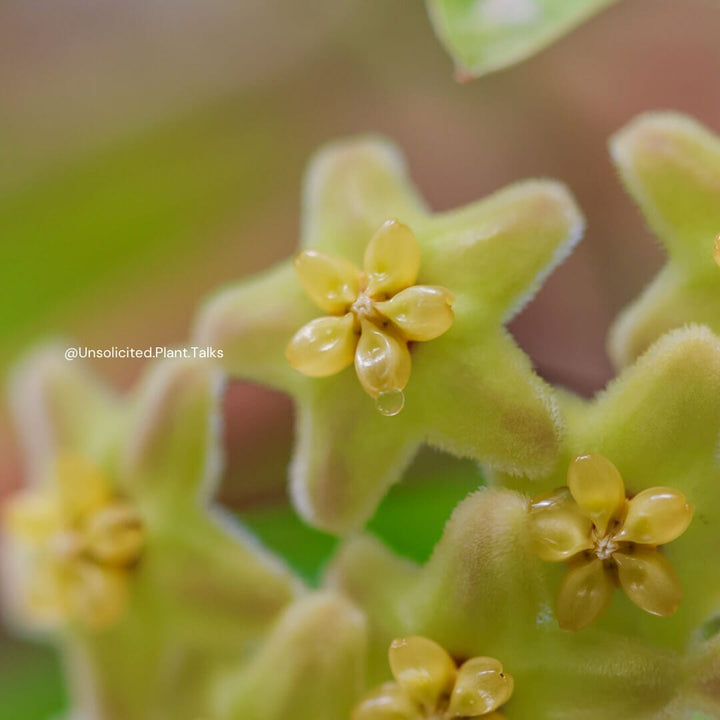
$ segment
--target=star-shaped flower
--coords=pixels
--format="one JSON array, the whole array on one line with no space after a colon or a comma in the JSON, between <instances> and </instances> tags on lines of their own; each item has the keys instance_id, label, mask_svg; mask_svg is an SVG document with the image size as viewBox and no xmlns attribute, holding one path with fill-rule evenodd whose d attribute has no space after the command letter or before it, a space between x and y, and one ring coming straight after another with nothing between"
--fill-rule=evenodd
<instances>
[{"instance_id":1,"label":"star-shaped flower","mask_svg":"<svg viewBox=\"0 0 720 720\"><path fill-rule=\"evenodd\" d=\"M636 118L610 141L612 157L626 188L638 205L648 224L660 240L668 254L668 262L638 299L629 305L619 317L611 330L609 346L611 356L617 366L622 367L630 363L667 330L691 323L704 323L716 332L720 332L720 270L714 260L715 243L720 233L720 139L693 119L676 113L650 113Z\"/></svg>"},{"instance_id":2,"label":"star-shaped flower","mask_svg":"<svg viewBox=\"0 0 720 720\"><path fill-rule=\"evenodd\" d=\"M559 564L543 562L536 553L531 502L526 495L507 489L484 489L459 504L429 562L422 568L393 555L369 535L348 540L329 572L327 583L347 593L368 615L372 640L369 667L370 685L386 680L384 652L394 637L419 634L439 642L455 658L483 655L500 658L515 678L515 690L502 712L514 720L607 720L618 717L630 720L690 717L693 711L720 712L717 689L720 678L720 644L716 636L708 641L720 602L720 578L708 570L708 559L720 544L720 465L716 453L720 424L720 340L705 329L691 328L667 335L594 401L575 411L568 429L568 448L555 473L539 482L543 488L558 487L579 447L612 459L622 471L628 492L636 498L649 487L675 486L695 508L695 517L681 536L661 549L676 571L683 589L682 601L672 617L659 617L643 612L621 593L615 593L606 614L576 633L560 628L553 609L563 572ZM600 526L609 521L604 501L586 504ZM643 523L627 518L625 526L643 534ZM664 589L644 585L646 598ZM515 483L537 491L538 480ZM640 567L636 580L649 578Z\"/></svg>"},{"instance_id":3,"label":"star-shaped flower","mask_svg":"<svg viewBox=\"0 0 720 720\"><path fill-rule=\"evenodd\" d=\"M127 401L117 399L77 363L66 363L58 346L37 353L20 366L11 388L14 414L26 450L30 487L8 505L4 540L6 611L20 628L33 628L49 619L59 628L77 714L104 720L195 720L206 711L208 686L218 669L235 663L246 645L260 636L300 588L292 576L217 510L207 507L219 475L219 377L201 362L174 360L155 365Z\"/></svg>"},{"instance_id":4,"label":"star-shaped flower","mask_svg":"<svg viewBox=\"0 0 720 720\"><path fill-rule=\"evenodd\" d=\"M224 349L223 365L235 376L271 385L293 394L298 404L298 440L291 470L292 492L299 511L313 524L341 533L364 523L390 485L397 480L422 441L461 455L477 457L509 472L539 473L549 468L557 454L559 431L552 391L532 373L529 361L501 326L531 297L543 276L567 254L582 232L582 219L565 188L551 181L531 181L515 185L463 209L430 215L409 182L403 162L394 147L379 139L357 139L328 146L312 163L306 184L299 276L290 260L211 299L200 315L195 335L199 342ZM370 395L404 388L405 406L396 417L382 417ZM285 353L289 343L293 363L317 375L349 365L357 346L356 365L367 392L350 366L327 377L309 377L290 366ZM328 335L300 332L308 323L332 325ZM320 319L307 291L319 305L338 317ZM367 251L366 280L355 273ZM383 400L398 400L396 392Z\"/></svg>"},{"instance_id":5,"label":"star-shaped flower","mask_svg":"<svg viewBox=\"0 0 720 720\"><path fill-rule=\"evenodd\" d=\"M693 512L682 493L671 488L661 487L646 488L628 500L622 477L614 465L601 455L589 454L574 459L568 468L568 487L545 494L532 503L530 518L534 549L543 560L551 562L570 561L570 568L560 588L556 610L561 627L577 631L592 622L605 610L611 599L616 584L620 585L631 600L645 611L661 616L673 615L680 603L682 591L673 567L658 550L684 533L691 521Z\"/></svg>"},{"instance_id":6,"label":"star-shaped flower","mask_svg":"<svg viewBox=\"0 0 720 720\"><path fill-rule=\"evenodd\" d=\"M501 663L494 658L484 657L472 658L458 665L442 647L428 638L413 636L394 640L389 648L389 662L395 682L384 684L369 693L355 708L351 720L450 720L457 718L483 717L489 720L503 720L503 716L495 711L511 697L513 690L513 677L503 671Z\"/></svg>"}]
</instances>

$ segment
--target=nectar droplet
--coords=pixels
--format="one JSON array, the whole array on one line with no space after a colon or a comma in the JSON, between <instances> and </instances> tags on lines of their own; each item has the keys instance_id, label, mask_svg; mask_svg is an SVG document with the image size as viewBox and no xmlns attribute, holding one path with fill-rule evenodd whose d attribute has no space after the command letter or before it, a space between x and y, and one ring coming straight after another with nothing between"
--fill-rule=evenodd
<instances>
[{"instance_id":1,"label":"nectar droplet","mask_svg":"<svg viewBox=\"0 0 720 720\"><path fill-rule=\"evenodd\" d=\"M405 397L403 391L399 389L381 392L376 399L376 406L379 412L385 416L394 416L400 413L404 406L405 402Z\"/></svg>"}]
</instances>

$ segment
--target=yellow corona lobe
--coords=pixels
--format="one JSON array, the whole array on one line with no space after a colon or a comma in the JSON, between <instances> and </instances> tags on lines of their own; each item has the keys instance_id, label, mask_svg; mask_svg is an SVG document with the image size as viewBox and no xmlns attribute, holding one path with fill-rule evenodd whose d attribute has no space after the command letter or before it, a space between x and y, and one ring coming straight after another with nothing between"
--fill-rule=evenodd
<instances>
[{"instance_id":1,"label":"yellow corona lobe","mask_svg":"<svg viewBox=\"0 0 720 720\"><path fill-rule=\"evenodd\" d=\"M416 237L408 226L395 220L387 220L369 241L364 258L364 269L368 276L368 294L375 297L379 295L393 295L415 283L420 269L421 258L420 247Z\"/></svg>"},{"instance_id":2,"label":"yellow corona lobe","mask_svg":"<svg viewBox=\"0 0 720 720\"><path fill-rule=\"evenodd\" d=\"M86 538L88 554L100 563L121 567L130 565L137 561L144 542L144 528L136 510L130 505L123 503L115 503L102 510L91 517L87 525Z\"/></svg>"},{"instance_id":3,"label":"yellow corona lobe","mask_svg":"<svg viewBox=\"0 0 720 720\"><path fill-rule=\"evenodd\" d=\"M411 358L407 345L391 333L380 330L371 322L363 320L360 338L355 355L355 366L358 378L366 392L376 399L381 394L401 390L405 387L409 379L411 370Z\"/></svg>"},{"instance_id":4,"label":"yellow corona lobe","mask_svg":"<svg viewBox=\"0 0 720 720\"><path fill-rule=\"evenodd\" d=\"M676 573L670 562L658 552L641 548L637 548L632 554L618 552L615 556L620 584L627 595L638 607L651 614L665 617L675 613L682 599L682 589Z\"/></svg>"},{"instance_id":5,"label":"yellow corona lobe","mask_svg":"<svg viewBox=\"0 0 720 720\"><path fill-rule=\"evenodd\" d=\"M357 705L352 715L352 720L452 720L456 718L483 717L489 720L502 720L502 716L494 711L512 697L514 684L512 676L504 672L500 661L489 657L474 657L458 667L449 654L438 644L424 637L414 636L395 640L389 649L389 662L395 682L387 683L372 691Z\"/></svg>"},{"instance_id":6,"label":"yellow corona lobe","mask_svg":"<svg viewBox=\"0 0 720 720\"><path fill-rule=\"evenodd\" d=\"M504 673L501 663L494 658L478 657L469 660L463 664L459 670L456 683L453 689L448 712L454 717L475 717L489 714L509 700L513 692L514 686L514 681L511 675Z\"/></svg>"},{"instance_id":7,"label":"yellow corona lobe","mask_svg":"<svg viewBox=\"0 0 720 720\"><path fill-rule=\"evenodd\" d=\"M436 338L445 333L452 325L454 318L452 307L455 297L445 288L430 286L413 286L401 291L390 300L376 304L377 310L397 327L408 341L428 341Z\"/></svg>"},{"instance_id":8,"label":"yellow corona lobe","mask_svg":"<svg viewBox=\"0 0 720 720\"><path fill-rule=\"evenodd\" d=\"M455 681L456 666L453 660L443 648L429 639L415 636L397 640L392 643L389 652L389 661L391 670L398 684L406 694L429 711L435 708L441 695L450 692Z\"/></svg>"},{"instance_id":9,"label":"yellow corona lobe","mask_svg":"<svg viewBox=\"0 0 720 720\"><path fill-rule=\"evenodd\" d=\"M360 286L360 270L346 260L315 251L304 251L299 253L294 262L295 271L304 289L312 301L321 309L332 314L338 314L346 312L358 295Z\"/></svg>"},{"instance_id":10,"label":"yellow corona lobe","mask_svg":"<svg viewBox=\"0 0 720 720\"><path fill-rule=\"evenodd\" d=\"M642 491L628 501L623 480L615 466L600 454L577 456L569 466L568 487L536 499L531 505L528 520L532 549L542 560L554 562L566 560L571 564L559 590L556 607L559 624L567 630L580 630L595 620L607 607L618 584L635 604L646 612L661 616L671 616L678 608L683 592L672 564L659 551L659 547L676 539L686 531L692 520L693 512L684 495L673 488L653 487Z\"/></svg>"},{"instance_id":11,"label":"yellow corona lobe","mask_svg":"<svg viewBox=\"0 0 720 720\"><path fill-rule=\"evenodd\" d=\"M568 469L568 486L573 497L580 508L594 524L598 532L602 534L606 532L609 521L620 511L625 501L625 489L622 477L617 469L609 460L598 454L589 454L575 458Z\"/></svg>"},{"instance_id":12,"label":"yellow corona lobe","mask_svg":"<svg viewBox=\"0 0 720 720\"><path fill-rule=\"evenodd\" d=\"M338 373L353 362L357 343L357 337L354 330L354 318L350 313L342 317L323 317L315 319L301 328L292 339L286 350L286 355L292 367L311 377L326 377Z\"/></svg>"},{"instance_id":13,"label":"yellow corona lobe","mask_svg":"<svg viewBox=\"0 0 720 720\"><path fill-rule=\"evenodd\" d=\"M421 254L419 242L410 228L396 220L387 220L370 240L365 251L363 272L346 260L310 250L301 252L296 258L294 265L300 282L312 301L330 315L314 319L298 330L286 348L286 357L292 367L309 377L327 377L340 372L354 362L357 376L364 390L375 399L379 412L390 417L401 412L405 401L403 391L409 380L411 365L408 343L435 340L450 328L454 319L453 309L454 295L444 287L415 285L420 268Z\"/></svg>"},{"instance_id":14,"label":"yellow corona lobe","mask_svg":"<svg viewBox=\"0 0 720 720\"><path fill-rule=\"evenodd\" d=\"M674 489L657 487L642 491L629 502L627 514L621 531L617 535L618 540L649 545L661 545L670 542L683 534L690 524L693 516L693 510L688 504L684 495Z\"/></svg>"},{"instance_id":15,"label":"yellow corona lobe","mask_svg":"<svg viewBox=\"0 0 720 720\"><path fill-rule=\"evenodd\" d=\"M561 585L557 599L556 608L559 624L564 629L577 631L589 625L602 614L610 603L615 587L612 579L606 571L602 560L596 558L586 563L580 563L568 571Z\"/></svg>"},{"instance_id":16,"label":"yellow corona lobe","mask_svg":"<svg viewBox=\"0 0 720 720\"><path fill-rule=\"evenodd\" d=\"M534 552L544 561L553 562L563 561L582 551L594 547L591 538L592 522L583 515L567 491L563 490L536 500L531 507L530 518L531 541Z\"/></svg>"},{"instance_id":17,"label":"yellow corona lobe","mask_svg":"<svg viewBox=\"0 0 720 720\"><path fill-rule=\"evenodd\" d=\"M82 458L64 457L59 459L47 484L40 489L21 494L9 503L5 516L5 527L9 537L19 548L24 548L29 559L20 591L24 606L17 609L31 622L76 622L92 628L109 626L121 616L126 604L130 568L139 561L145 538L144 527L137 511L128 503L117 499L105 474Z\"/></svg>"}]
</instances>

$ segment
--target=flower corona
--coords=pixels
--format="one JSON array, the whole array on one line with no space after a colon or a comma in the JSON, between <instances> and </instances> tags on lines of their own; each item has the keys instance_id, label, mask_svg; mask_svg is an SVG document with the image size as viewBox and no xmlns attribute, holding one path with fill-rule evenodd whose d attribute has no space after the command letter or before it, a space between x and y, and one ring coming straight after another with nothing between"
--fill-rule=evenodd
<instances>
[{"instance_id":1,"label":"flower corona","mask_svg":"<svg viewBox=\"0 0 720 720\"><path fill-rule=\"evenodd\" d=\"M500 661L490 657L473 657L459 666L441 646L425 637L412 636L393 641L388 652L390 667L396 682L388 682L367 694L354 710L352 720L451 720L455 718L483 717L489 720L503 720L503 716L495 711L511 697L514 687L513 677L504 672Z\"/></svg>"},{"instance_id":2,"label":"flower corona","mask_svg":"<svg viewBox=\"0 0 720 720\"><path fill-rule=\"evenodd\" d=\"M683 535L692 520L693 512L682 492L666 487L650 487L628 500L623 479L615 466L600 454L587 454L575 458L569 466L567 486L535 499L530 508L531 533L534 552L543 560L550 562L568 561L570 567L560 587L556 607L559 624L566 630L579 630L591 623L607 608L616 585L621 586L632 602L652 615L665 616L675 614L683 592L674 568L657 548Z\"/></svg>"},{"instance_id":3,"label":"flower corona","mask_svg":"<svg viewBox=\"0 0 720 720\"><path fill-rule=\"evenodd\" d=\"M61 456L54 465L51 481L45 487L21 493L13 498L6 509L6 527L10 538L28 557L26 576L21 581L19 610L31 622L38 624L76 622L95 629L109 626L118 620L125 608L129 572L140 558L144 542L144 528L138 512L129 502L116 496L106 476L95 466L78 456Z\"/></svg>"},{"instance_id":4,"label":"flower corona","mask_svg":"<svg viewBox=\"0 0 720 720\"><path fill-rule=\"evenodd\" d=\"M376 400L379 411L386 415L396 415L404 405L403 391L410 378L411 356L407 343L432 340L445 333L452 325L454 296L449 290L437 286L415 285L420 267L420 248L416 237L409 227L395 220L387 220L369 241L364 258L364 272L345 259L310 250L300 252L295 261L295 269L301 284L313 302L329 315L311 321L300 329L288 344L286 354L291 366L310 377L324 377L336 374L354 362L357 376L364 390Z\"/></svg>"}]
</instances>

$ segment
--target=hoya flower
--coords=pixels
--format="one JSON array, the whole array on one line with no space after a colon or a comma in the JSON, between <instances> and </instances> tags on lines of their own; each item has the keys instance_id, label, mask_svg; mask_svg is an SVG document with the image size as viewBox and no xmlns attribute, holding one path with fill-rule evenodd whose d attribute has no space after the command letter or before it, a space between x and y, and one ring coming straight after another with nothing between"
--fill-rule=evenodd
<instances>
[{"instance_id":1,"label":"hoya flower","mask_svg":"<svg viewBox=\"0 0 720 720\"><path fill-rule=\"evenodd\" d=\"M688 522L684 503L672 503L679 512L650 512L642 521L642 502L630 517L629 502L623 517L625 531L640 541L633 555L644 554L647 533L655 534L663 558L675 569L684 593L674 614L664 617L643 612L623 593L613 593L605 613L576 633L561 628L556 599L566 571L559 563L547 563L538 556L534 514L529 496L510 489L482 489L457 506L430 560L422 567L396 556L369 534L348 540L328 571L327 584L344 592L365 611L370 625L369 686L390 680L385 667L386 648L395 637L419 635L435 640L455 658L498 657L514 677L514 691L501 710L511 720L659 720L691 717L695 711L720 714L720 650L715 621L720 602L720 578L708 569L708 561L720 544L720 464L716 453L720 424L720 340L703 328L690 328L668 334L594 401L577 406L568 418L568 448L555 473L541 480L513 480L519 488L556 487L564 482L570 462L582 447L612 459L623 474L625 489L621 499L617 482L613 482L614 503L603 490L593 499L589 490L599 486L583 482L585 492L576 491L596 527L609 528L616 515L608 510L652 487L675 487L695 509L693 519L676 539L663 544ZM665 605L667 589L640 566L635 577L644 599ZM582 546L586 526L581 523L571 526ZM575 597L575 605L595 602L591 593ZM579 475L597 468L592 464L581 469Z\"/></svg>"},{"instance_id":2,"label":"hoya flower","mask_svg":"<svg viewBox=\"0 0 720 720\"><path fill-rule=\"evenodd\" d=\"M50 347L31 356L16 371L11 388L14 418L27 454L28 486L6 506L3 537L5 613L19 629L46 628L59 639L71 685L73 712L97 720L198 720L207 710L209 687L219 669L236 663L239 655L265 631L301 588L291 574L210 504L220 469L218 408L220 384L218 374L201 362L173 360L154 365L128 399L117 398L78 363L66 363L60 347Z\"/></svg>"},{"instance_id":3,"label":"hoya flower","mask_svg":"<svg viewBox=\"0 0 720 720\"><path fill-rule=\"evenodd\" d=\"M618 0L466 0L462 2L455 0L425 0L437 35L455 62L458 78L462 80L483 75L519 62L543 49L601 10Z\"/></svg>"},{"instance_id":4,"label":"hoya flower","mask_svg":"<svg viewBox=\"0 0 720 720\"><path fill-rule=\"evenodd\" d=\"M661 616L673 615L680 603L682 592L678 578L672 566L659 551L659 546L672 541L684 533L691 521L693 512L682 493L666 486L646 488L628 500L622 478L616 467L602 455L590 454L576 457L569 466L567 487L544 495L533 502L530 518L535 552L545 561L555 562L569 560L570 568L560 588L556 611L561 627L577 631L595 620L606 608L618 583L633 602L647 612Z\"/></svg>"},{"instance_id":5,"label":"hoya flower","mask_svg":"<svg viewBox=\"0 0 720 720\"><path fill-rule=\"evenodd\" d=\"M582 219L565 188L551 181L529 181L512 186L468 207L432 215L411 185L400 153L385 140L364 138L330 144L312 161L305 186L300 254L261 275L218 293L200 312L195 333L198 343L223 348L223 365L233 375L290 392L297 402L297 444L290 471L295 506L309 522L338 533L360 526L371 515L390 484L395 483L423 440L460 455L477 457L508 472L536 474L548 470L556 458L560 434L554 398L503 326L535 292L541 280L568 252L581 235Z\"/></svg>"},{"instance_id":6,"label":"hoya flower","mask_svg":"<svg viewBox=\"0 0 720 720\"><path fill-rule=\"evenodd\" d=\"M638 205L648 224L662 243L669 257L664 267L639 298L629 305L619 317L611 330L609 349L615 364L620 367L629 364L665 331L691 323L702 323L720 333L720 269L717 265L716 243L720 230L720 139L693 119L676 113L665 112L641 115L612 138L611 145L612 157L626 188Z\"/></svg>"},{"instance_id":7,"label":"hoya flower","mask_svg":"<svg viewBox=\"0 0 720 720\"><path fill-rule=\"evenodd\" d=\"M382 414L397 415L404 403L403 391L410 377L411 359L408 342L429 341L443 334L452 325L454 296L444 287L415 285L420 267L420 247L416 237L408 227L394 220L387 220L369 241L364 256L364 273L348 261L315 251L302 251L295 260L295 268L301 283L315 304L333 315L313 320L298 331L285 351L291 365L309 377L321 377L336 374L354 362L358 379L367 393L378 400L378 408Z\"/></svg>"},{"instance_id":8,"label":"hoya flower","mask_svg":"<svg viewBox=\"0 0 720 720\"><path fill-rule=\"evenodd\" d=\"M471 658L459 666L442 647L428 638L413 636L392 641L389 651L389 662L395 682L387 683L372 691L358 704L352 715L352 720L417 720L483 717L489 720L503 720L503 716L495 711L509 699L513 691L513 677L503 671L501 663L494 658L484 657Z\"/></svg>"}]
</instances>

